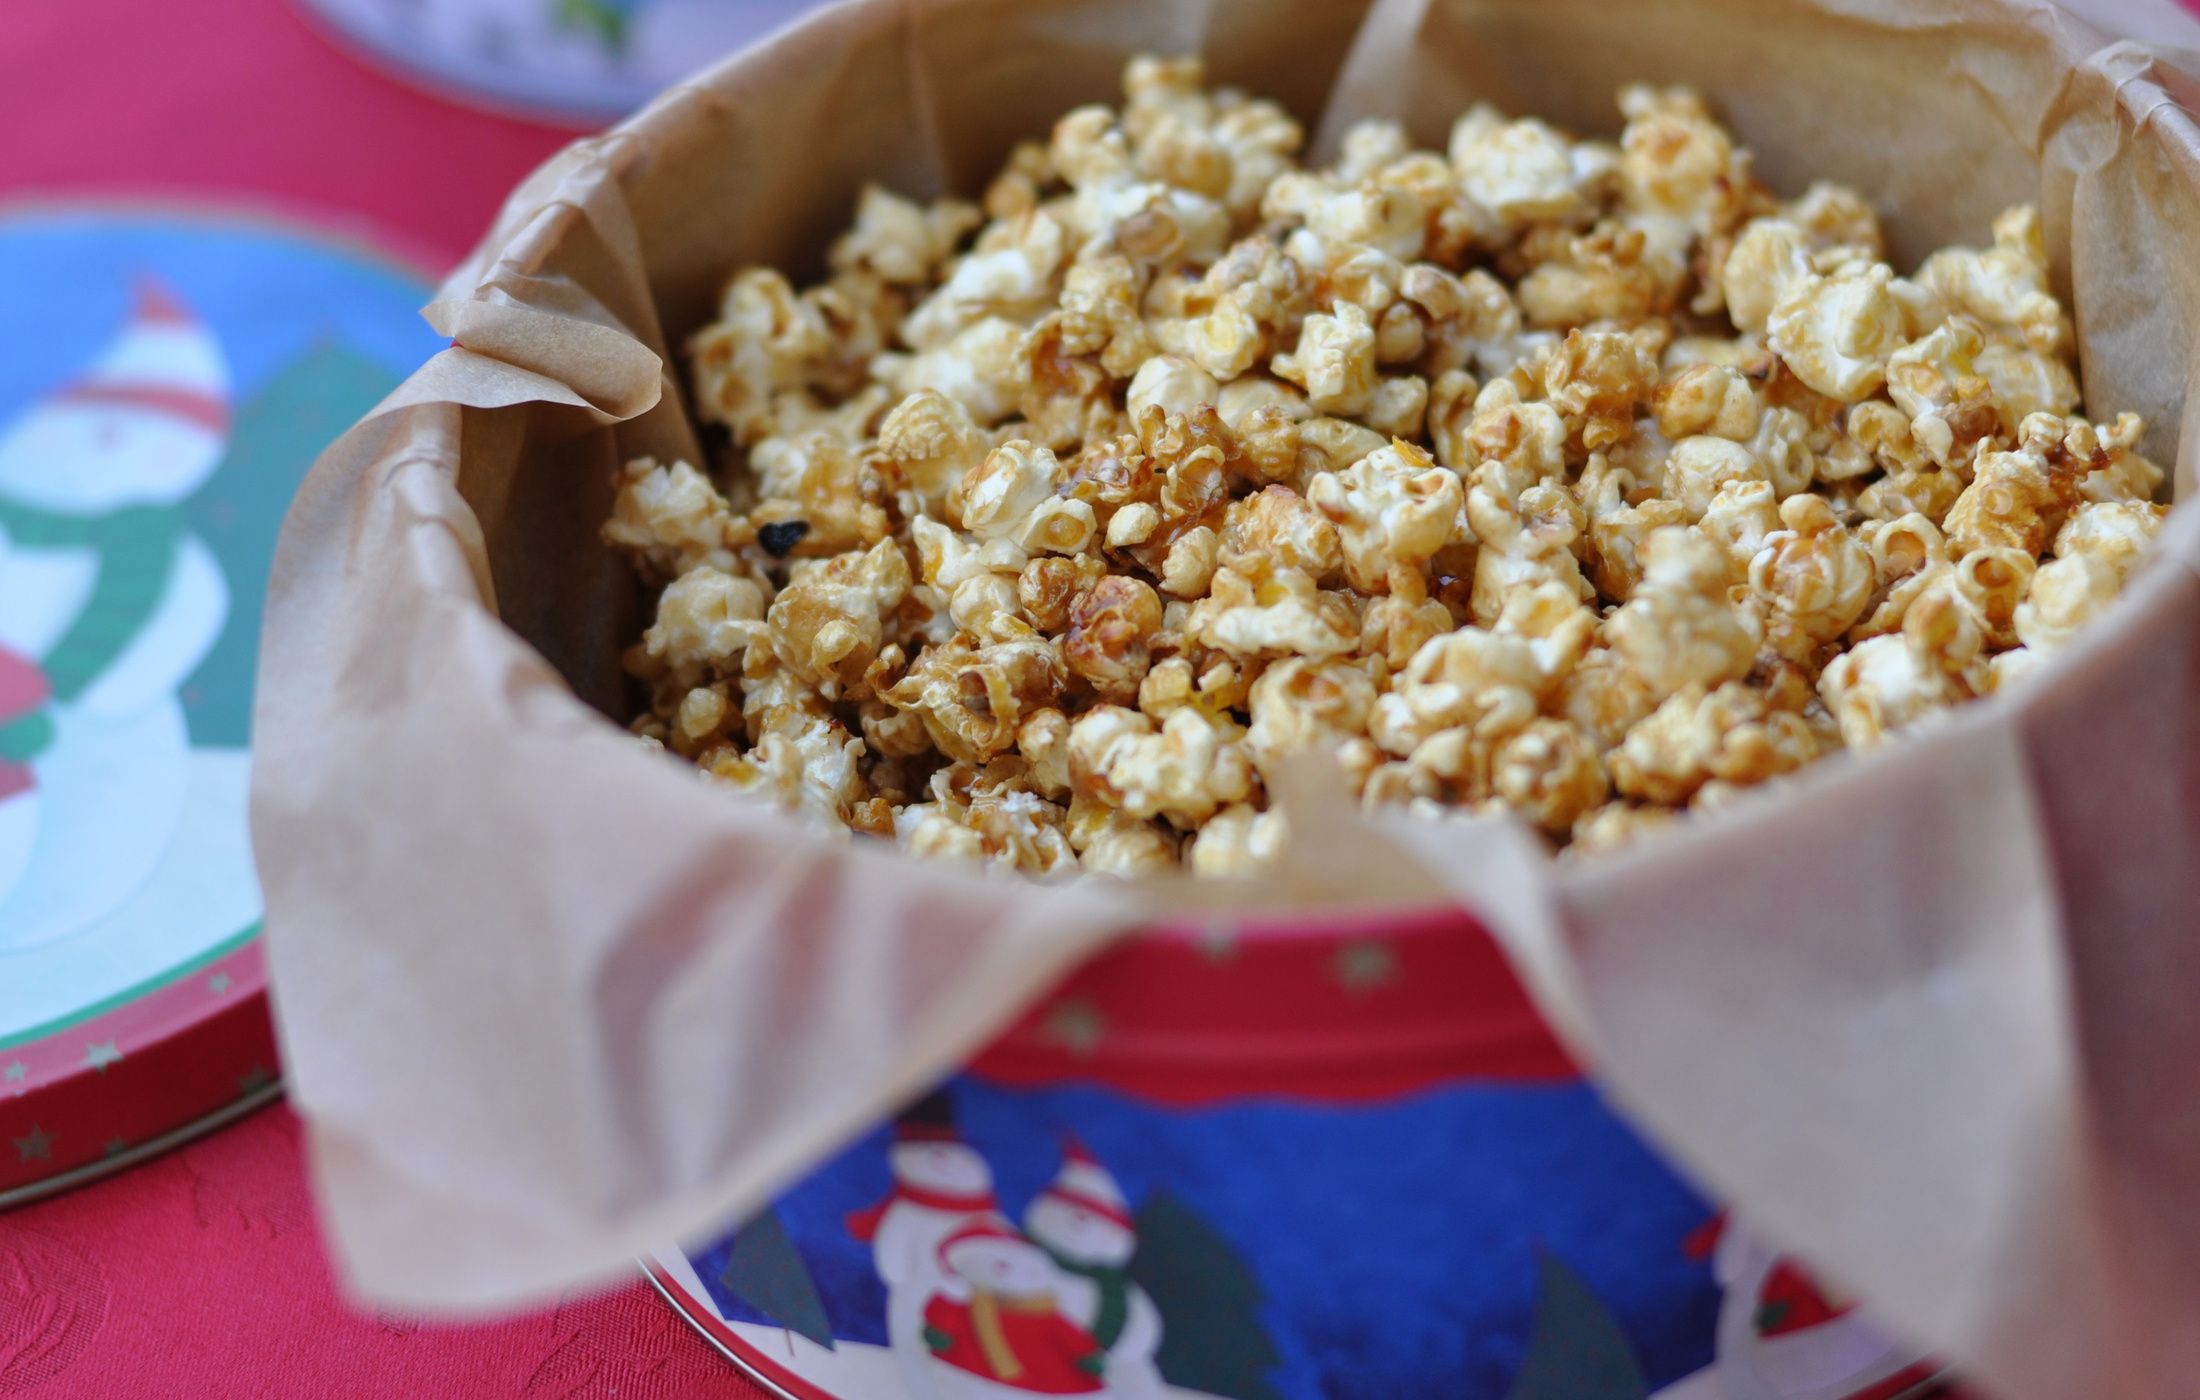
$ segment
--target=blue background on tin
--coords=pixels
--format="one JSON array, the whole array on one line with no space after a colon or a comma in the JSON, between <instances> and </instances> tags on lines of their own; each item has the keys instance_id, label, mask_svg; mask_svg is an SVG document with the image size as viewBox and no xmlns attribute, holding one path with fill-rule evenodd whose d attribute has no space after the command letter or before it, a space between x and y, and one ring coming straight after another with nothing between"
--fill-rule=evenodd
<instances>
[{"instance_id":1,"label":"blue background on tin","mask_svg":"<svg viewBox=\"0 0 2200 1400\"><path fill-rule=\"evenodd\" d=\"M122 205L109 209L27 205L0 211L0 421L74 378L104 349L129 317L137 277L154 274L215 332L232 373L234 401L242 404L273 375L319 345L335 343L386 368L394 383L446 344L416 314L430 291L424 279L364 249L243 213L235 216ZM300 443L306 461L324 444Z\"/></svg>"},{"instance_id":2,"label":"blue background on tin","mask_svg":"<svg viewBox=\"0 0 2200 1400\"><path fill-rule=\"evenodd\" d=\"M1686 1257L1682 1242L1712 1211L1644 1147L1585 1084L1466 1083L1344 1107L1259 1098L1177 1111L1089 1085L1007 1090L964 1075L951 1084L961 1134L991 1162L1002 1207L1015 1218L1058 1169L1060 1132L1072 1128L1117 1176L1134 1208L1163 1187L1232 1243L1267 1293L1262 1319L1280 1357L1270 1383L1287 1400L1502 1400L1518 1373L1535 1312L1538 1249L1550 1250L1583 1279L1623 1327L1652 1391L1709 1365L1718 1298L1706 1264ZM888 1193L887 1130L875 1130L780 1199L782 1222L810 1268L838 1338L884 1345L884 1296L866 1249L847 1234L843 1218ZM735 1320L768 1321L719 1286L726 1241L691 1255L718 1308Z\"/></svg>"}]
</instances>

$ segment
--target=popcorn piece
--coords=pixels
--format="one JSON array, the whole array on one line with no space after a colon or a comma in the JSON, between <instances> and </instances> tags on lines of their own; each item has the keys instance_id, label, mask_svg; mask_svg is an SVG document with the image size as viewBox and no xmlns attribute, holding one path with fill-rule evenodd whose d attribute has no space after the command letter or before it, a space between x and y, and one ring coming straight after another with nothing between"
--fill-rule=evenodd
<instances>
[{"instance_id":1,"label":"popcorn piece","mask_svg":"<svg viewBox=\"0 0 2200 1400\"><path fill-rule=\"evenodd\" d=\"M743 539L724 498L703 474L684 461L665 465L645 456L630 463L619 473L613 510L601 533L606 542L631 552L652 577L665 578L705 565L724 570L735 568L734 546Z\"/></svg>"},{"instance_id":2,"label":"popcorn piece","mask_svg":"<svg viewBox=\"0 0 2200 1400\"><path fill-rule=\"evenodd\" d=\"M1681 282L1688 236L1683 225L1664 246L1652 245L1643 229L1605 221L1586 234L1573 234L1551 225L1535 230L1523 251L1537 263L1519 282L1518 302L1530 325L1542 328L1579 327L1595 321L1641 319L1669 309Z\"/></svg>"},{"instance_id":3,"label":"popcorn piece","mask_svg":"<svg viewBox=\"0 0 2200 1400\"><path fill-rule=\"evenodd\" d=\"M2038 567L2025 598L2013 609L2012 624L2023 645L2037 656L2067 645L2074 632L2112 604L2143 555L2162 519L2162 508L2147 504L2117 502L2082 505L2057 535L2054 558Z\"/></svg>"},{"instance_id":4,"label":"popcorn piece","mask_svg":"<svg viewBox=\"0 0 2200 1400\"><path fill-rule=\"evenodd\" d=\"M1735 327L1744 332L1765 332L1775 311L1815 281L1804 231L1785 220L1767 218L1751 221L1733 242L1721 267L1720 277L1725 307Z\"/></svg>"},{"instance_id":5,"label":"popcorn piece","mask_svg":"<svg viewBox=\"0 0 2200 1400\"><path fill-rule=\"evenodd\" d=\"M801 300L783 274L767 268L744 269L731 279L721 300L718 319L688 341L698 413L706 420L727 425L737 443L747 444L765 435L771 426L773 395L803 385L815 358L830 352L830 333L818 308Z\"/></svg>"},{"instance_id":6,"label":"popcorn piece","mask_svg":"<svg viewBox=\"0 0 2200 1400\"><path fill-rule=\"evenodd\" d=\"M987 315L959 329L948 338L913 355L883 354L873 359L873 370L895 395L904 396L929 388L960 402L978 424L993 425L1018 407L1030 373L1023 351L1026 329L1013 320Z\"/></svg>"},{"instance_id":7,"label":"popcorn piece","mask_svg":"<svg viewBox=\"0 0 2200 1400\"><path fill-rule=\"evenodd\" d=\"M1763 484L1769 491L1773 484L1765 465L1746 444L1718 436L1698 435L1676 441L1665 462L1665 477L1668 494L1685 508L1691 523L1702 520L1719 494L1732 486Z\"/></svg>"},{"instance_id":8,"label":"popcorn piece","mask_svg":"<svg viewBox=\"0 0 2200 1400\"><path fill-rule=\"evenodd\" d=\"M1872 556L1875 580L1874 600L1865 615L1850 631L1851 643L1899 629L1910 604L1949 567L1946 544L1939 530L1924 515L1911 513L1889 521L1877 522L1861 531L1859 537Z\"/></svg>"},{"instance_id":9,"label":"popcorn piece","mask_svg":"<svg viewBox=\"0 0 2200 1400\"><path fill-rule=\"evenodd\" d=\"M1628 732L1657 706L1659 699L1645 680L1614 651L1599 646L1587 653L1563 678L1548 707L1592 740L1599 751L1608 751L1619 744Z\"/></svg>"},{"instance_id":10,"label":"popcorn piece","mask_svg":"<svg viewBox=\"0 0 2200 1400\"><path fill-rule=\"evenodd\" d=\"M1400 281L1400 297L1421 310L1429 323L1425 333L1427 370L1434 376L1455 369L1470 369L1486 375L1504 374L1528 357L1534 343L1523 338L1523 316L1510 291L1488 272L1475 268L1459 278L1439 266L1423 263L1407 268Z\"/></svg>"},{"instance_id":11,"label":"popcorn piece","mask_svg":"<svg viewBox=\"0 0 2200 1400\"><path fill-rule=\"evenodd\" d=\"M1847 404L1860 401L1885 382L1887 357L1902 344L1906 328L1900 306L1889 289L1893 274L1882 263L1848 266L1828 277L1806 279L1778 301L1768 322L1767 342L1805 385Z\"/></svg>"},{"instance_id":12,"label":"popcorn piece","mask_svg":"<svg viewBox=\"0 0 2200 1400\"><path fill-rule=\"evenodd\" d=\"M1206 594L1214 576L1219 555L1219 537L1213 529L1202 524L1183 534L1169 547L1161 572L1161 587L1178 598L1196 598Z\"/></svg>"},{"instance_id":13,"label":"popcorn piece","mask_svg":"<svg viewBox=\"0 0 2200 1400\"><path fill-rule=\"evenodd\" d=\"M858 764L864 744L831 718L818 718L791 732L769 732L745 755L725 746L706 755L698 762L709 776L738 790L761 796L831 827L845 824L847 814L863 792Z\"/></svg>"},{"instance_id":14,"label":"popcorn piece","mask_svg":"<svg viewBox=\"0 0 2200 1400\"><path fill-rule=\"evenodd\" d=\"M1068 231L1045 211L1034 211L1012 222L998 223L981 236L972 251L956 260L946 281L911 313L900 329L907 344L919 350L939 349L975 323L994 317L1022 323L1036 318L1054 298L1056 280L1069 255Z\"/></svg>"},{"instance_id":15,"label":"popcorn piece","mask_svg":"<svg viewBox=\"0 0 2200 1400\"><path fill-rule=\"evenodd\" d=\"M1458 476L1436 465L1426 451L1400 439L1341 471L1317 477L1310 486L1310 503L1334 524L1341 543L1347 581L1364 593L1383 592L1391 565L1421 568L1442 548L1464 534L1464 494Z\"/></svg>"},{"instance_id":16,"label":"popcorn piece","mask_svg":"<svg viewBox=\"0 0 2200 1400\"><path fill-rule=\"evenodd\" d=\"M2043 354L2059 354L2069 339L2069 323L2048 287L2047 259L2038 213L2032 206L2018 206L2004 212L1993 224L1993 246L1987 249L1950 248L1934 253L1920 268L1917 281L1984 323L2013 333L2033 350Z\"/></svg>"},{"instance_id":17,"label":"popcorn piece","mask_svg":"<svg viewBox=\"0 0 2200 1400\"><path fill-rule=\"evenodd\" d=\"M789 672L817 688L826 698L862 698L865 674L883 643L883 619L905 598L911 582L906 559L892 540L882 540L867 552L844 554L800 566L773 602L767 615L772 651Z\"/></svg>"},{"instance_id":18,"label":"popcorn piece","mask_svg":"<svg viewBox=\"0 0 2200 1400\"><path fill-rule=\"evenodd\" d=\"M1318 584L1328 581L1341 567L1344 556L1338 528L1322 510L1287 487L1274 484L1232 503L1225 514L1217 558L1222 565L1250 573L1259 559L1273 560L1279 567L1304 573Z\"/></svg>"},{"instance_id":19,"label":"popcorn piece","mask_svg":"<svg viewBox=\"0 0 2200 1400\"><path fill-rule=\"evenodd\" d=\"M1218 811L1197 833L1187 849L1187 861L1195 876L1214 878L1256 875L1274 863L1281 851L1286 831L1281 813L1258 811L1250 805L1239 803Z\"/></svg>"},{"instance_id":20,"label":"popcorn piece","mask_svg":"<svg viewBox=\"0 0 2200 1400\"><path fill-rule=\"evenodd\" d=\"M1061 641L1061 655L1068 668L1087 682L1100 697L1118 703L1133 700L1150 665L1150 647L1162 624L1162 603L1152 588L1137 579L1113 575L1104 577L1072 607L1068 628Z\"/></svg>"},{"instance_id":21,"label":"popcorn piece","mask_svg":"<svg viewBox=\"0 0 2200 1400\"><path fill-rule=\"evenodd\" d=\"M1856 622L1870 601L1878 578L1870 551L1850 536L1821 497L1797 494L1782 504L1779 516L1784 528L1770 533L1748 567L1749 589L1765 604L1767 646L1791 660L1804 661Z\"/></svg>"},{"instance_id":22,"label":"popcorn piece","mask_svg":"<svg viewBox=\"0 0 2200 1400\"><path fill-rule=\"evenodd\" d=\"M1736 368L1701 363L1687 368L1658 388L1656 396L1656 419L1661 434L1673 443L1702 433L1740 443L1749 441L1757 432L1761 408L1748 381Z\"/></svg>"},{"instance_id":23,"label":"popcorn piece","mask_svg":"<svg viewBox=\"0 0 2200 1400\"><path fill-rule=\"evenodd\" d=\"M1145 878L1175 870L1179 862L1179 842L1174 833L1161 823L1133 818L1102 804L1079 796L1072 800L1068 817L1071 842L1080 854L1082 867L1087 873L1109 875L1126 879Z\"/></svg>"},{"instance_id":24,"label":"popcorn piece","mask_svg":"<svg viewBox=\"0 0 2200 1400\"><path fill-rule=\"evenodd\" d=\"M1171 711L1158 728L1143 713L1105 704L1089 711L1072 725L1069 746L1073 786L1080 792L1107 802L1136 818L1162 817L1183 828L1197 826L1224 805L1245 800L1252 790L1252 769L1242 747L1242 729L1227 718L1215 718L1190 705Z\"/></svg>"},{"instance_id":25,"label":"popcorn piece","mask_svg":"<svg viewBox=\"0 0 2200 1400\"><path fill-rule=\"evenodd\" d=\"M1726 561L1717 544L1699 533L1682 526L1653 532L1645 546L1646 573L1636 593L1606 624L1611 643L1661 699L1692 685L1712 687L1746 674L1754 659L1759 639L1743 619L1725 605Z\"/></svg>"},{"instance_id":26,"label":"popcorn piece","mask_svg":"<svg viewBox=\"0 0 2200 1400\"><path fill-rule=\"evenodd\" d=\"M1501 738L1524 727L1586 651L1595 629L1595 619L1560 587L1547 585L1516 594L1495 628L1464 627L1426 643L1394 682L1392 691L1378 699L1369 733L1385 751L1405 758L1440 731L1458 729L1482 739Z\"/></svg>"},{"instance_id":27,"label":"popcorn piece","mask_svg":"<svg viewBox=\"0 0 2200 1400\"><path fill-rule=\"evenodd\" d=\"M859 195L854 228L835 243L830 257L835 268L865 267L889 282L921 285L931 280L962 237L978 225L981 217L977 209L960 201L940 200L927 207L894 194L874 184L867 184Z\"/></svg>"},{"instance_id":28,"label":"popcorn piece","mask_svg":"<svg viewBox=\"0 0 2200 1400\"><path fill-rule=\"evenodd\" d=\"M1515 228L1533 222L1570 222L1585 215L1614 172L1618 161L1608 146L1572 140L1535 118L1508 121L1487 105L1475 107L1452 127L1448 153L1468 199L1506 225Z\"/></svg>"},{"instance_id":29,"label":"popcorn piece","mask_svg":"<svg viewBox=\"0 0 2200 1400\"><path fill-rule=\"evenodd\" d=\"M1985 340L1975 323L1962 318L1949 318L1928 335L1899 349L1889 358L1887 388L1890 396L1910 419L1911 436L1936 464L1946 467L1971 456L1973 444L2002 426L1994 385L1979 372L1977 362L1985 349Z\"/></svg>"},{"instance_id":30,"label":"popcorn piece","mask_svg":"<svg viewBox=\"0 0 2200 1400\"><path fill-rule=\"evenodd\" d=\"M1028 552L1078 553L1090 543L1098 528L1091 504L1058 494L1068 478L1060 462L1048 448L1018 439L995 449L965 476L961 490L963 523L970 533L981 540L1012 543Z\"/></svg>"},{"instance_id":31,"label":"popcorn piece","mask_svg":"<svg viewBox=\"0 0 2200 1400\"><path fill-rule=\"evenodd\" d=\"M920 653L902 679L882 694L888 704L920 715L937 748L951 758L982 763L1016 744L1022 720L1029 713L1054 706L1065 682L1063 659L1053 644L1035 634L982 643L963 636Z\"/></svg>"},{"instance_id":32,"label":"popcorn piece","mask_svg":"<svg viewBox=\"0 0 2200 1400\"><path fill-rule=\"evenodd\" d=\"M1666 808L1637 806L1615 800L1577 820L1567 854L1590 854L1617 849L1671 823L1673 814Z\"/></svg>"},{"instance_id":33,"label":"popcorn piece","mask_svg":"<svg viewBox=\"0 0 2200 1400\"><path fill-rule=\"evenodd\" d=\"M2029 444L2014 451L1982 450L1973 467L1972 481L1948 510L1944 526L1951 554L1958 557L1981 548L2017 548L2035 557L2043 551L2077 497L2077 479L2064 460L2053 461Z\"/></svg>"},{"instance_id":34,"label":"popcorn piece","mask_svg":"<svg viewBox=\"0 0 2200 1400\"><path fill-rule=\"evenodd\" d=\"M1343 661L1290 657L1269 666L1252 686L1249 699L1252 721L1244 740L1245 752L1265 779L1273 780L1288 755L1312 749L1333 750L1364 736L1377 696L1376 686L1364 667Z\"/></svg>"},{"instance_id":35,"label":"popcorn piece","mask_svg":"<svg viewBox=\"0 0 2200 1400\"><path fill-rule=\"evenodd\" d=\"M1094 554L1071 556L1044 556L1028 561L1016 580L1016 600L1025 618L1043 633L1059 634L1071 625L1074 607L1080 598L1108 577L1105 562Z\"/></svg>"},{"instance_id":36,"label":"popcorn piece","mask_svg":"<svg viewBox=\"0 0 2200 1400\"><path fill-rule=\"evenodd\" d=\"M1492 765L1492 786L1497 794L1532 822L1554 835L1568 832L1577 820L1604 801L1609 793L1606 775L1593 742L1579 729L1560 720L1538 718L1497 747Z\"/></svg>"},{"instance_id":37,"label":"popcorn piece","mask_svg":"<svg viewBox=\"0 0 2200 1400\"><path fill-rule=\"evenodd\" d=\"M1718 543L1727 554L1730 580L1747 582L1752 563L1771 536L1782 528L1782 515L1769 482L1758 480L1730 480L1720 485L1698 523L1703 534Z\"/></svg>"},{"instance_id":38,"label":"popcorn piece","mask_svg":"<svg viewBox=\"0 0 2200 1400\"><path fill-rule=\"evenodd\" d=\"M1494 623L1515 592L1555 582L1586 602L1596 592L1582 572L1573 548L1587 527L1586 515L1571 493L1556 484L1540 483L1521 492L1508 504L1499 493L1478 485L1467 494L1468 521L1479 542L1469 608L1477 622Z\"/></svg>"},{"instance_id":39,"label":"popcorn piece","mask_svg":"<svg viewBox=\"0 0 2200 1400\"><path fill-rule=\"evenodd\" d=\"M804 555L814 556L867 547L882 540L888 533L888 519L881 505L885 484L852 447L829 432L813 432L796 439L771 438L758 445L751 457L761 499L751 514L751 521L760 529L799 520L803 529L793 548ZM766 447L781 449L767 456Z\"/></svg>"},{"instance_id":40,"label":"popcorn piece","mask_svg":"<svg viewBox=\"0 0 2200 1400\"><path fill-rule=\"evenodd\" d=\"M1270 368L1279 377L1302 386L1316 411L1350 415L1366 407L1376 391L1375 333L1366 312L1351 303L1341 303L1334 314L1319 314L1307 317L1295 351L1276 356Z\"/></svg>"},{"instance_id":41,"label":"popcorn piece","mask_svg":"<svg viewBox=\"0 0 2200 1400\"><path fill-rule=\"evenodd\" d=\"M1633 435L1635 413L1649 398L1657 380L1656 360L1634 337L1614 332L1573 330L1559 345L1537 360L1548 399L1565 418L1570 433L1592 451L1623 441Z\"/></svg>"},{"instance_id":42,"label":"popcorn piece","mask_svg":"<svg viewBox=\"0 0 2200 1400\"><path fill-rule=\"evenodd\" d=\"M1199 406L1216 404L1221 389L1217 381L1199 366L1180 356L1162 355L1147 361L1132 378L1127 394L1129 410L1134 422L1148 405L1158 406L1165 414L1188 415Z\"/></svg>"},{"instance_id":43,"label":"popcorn piece","mask_svg":"<svg viewBox=\"0 0 2200 1400\"><path fill-rule=\"evenodd\" d=\"M921 389L900 400L879 425L875 453L896 484L913 493L920 509L956 525L960 523L959 495L963 481L983 463L990 450L990 439L972 420L967 409L958 401L931 389Z\"/></svg>"},{"instance_id":44,"label":"popcorn piece","mask_svg":"<svg viewBox=\"0 0 2200 1400\"><path fill-rule=\"evenodd\" d=\"M1830 661L1821 676L1818 689L1837 723L1843 743L1852 748L1867 748L1880 742L1892 732L1947 707L1960 698L1943 671L1921 663L1902 635L1873 636Z\"/></svg>"},{"instance_id":45,"label":"popcorn piece","mask_svg":"<svg viewBox=\"0 0 2200 1400\"><path fill-rule=\"evenodd\" d=\"M1762 693L1739 683L1727 683L1708 692L1700 685L1689 685L1666 699L1652 714L1633 728L1610 760L1614 786L1625 796L1675 805L1687 802L1709 781L1751 785L1801 766L1817 755L1819 745L1802 716L1768 706Z\"/></svg>"},{"instance_id":46,"label":"popcorn piece","mask_svg":"<svg viewBox=\"0 0 2200 1400\"><path fill-rule=\"evenodd\" d=\"M1263 558L1216 570L1207 596L1193 606L1188 625L1200 642L1235 657L1290 655L1317 657L1343 655L1355 649L1359 636L1358 619L1342 594L1321 591L1306 573L1278 565L1275 560Z\"/></svg>"},{"instance_id":47,"label":"popcorn piece","mask_svg":"<svg viewBox=\"0 0 2200 1400\"><path fill-rule=\"evenodd\" d=\"M709 565L700 565L676 578L660 596L655 621L643 636L642 650L650 662L691 686L705 677L736 671L747 647L768 637L764 590L753 580L735 576Z\"/></svg>"}]
</instances>

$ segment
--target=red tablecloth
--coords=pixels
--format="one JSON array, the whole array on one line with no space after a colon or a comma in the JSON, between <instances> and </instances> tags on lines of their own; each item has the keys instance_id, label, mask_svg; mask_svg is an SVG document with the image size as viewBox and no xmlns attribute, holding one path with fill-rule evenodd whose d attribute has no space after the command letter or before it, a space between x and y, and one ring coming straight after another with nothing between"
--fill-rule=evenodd
<instances>
[{"instance_id":1,"label":"red tablecloth","mask_svg":"<svg viewBox=\"0 0 2200 1400\"><path fill-rule=\"evenodd\" d=\"M127 1174L0 1217L0 1396L52 1400L154 1396L761 1396L641 1283L497 1325L452 1326L356 1312L338 1297L320 1246L304 1181L296 1117L275 1107ZM354 61L280 0L20 0L0 7L0 202L97 199L270 208L290 221L365 241L436 276L468 248L512 184L573 134L482 114L398 82Z\"/></svg>"},{"instance_id":2,"label":"red tablecloth","mask_svg":"<svg viewBox=\"0 0 2200 1400\"><path fill-rule=\"evenodd\" d=\"M58 1400L68 1397L282 1397L286 1400L333 1400L337 1397L721 1397L744 1400L762 1396L643 1284L595 1298L570 1298L551 1310L496 1324L459 1326L352 1310L337 1294L323 1256L303 1175L299 1124L279 1105L112 1180L0 1216L0 1396Z\"/></svg>"}]
</instances>

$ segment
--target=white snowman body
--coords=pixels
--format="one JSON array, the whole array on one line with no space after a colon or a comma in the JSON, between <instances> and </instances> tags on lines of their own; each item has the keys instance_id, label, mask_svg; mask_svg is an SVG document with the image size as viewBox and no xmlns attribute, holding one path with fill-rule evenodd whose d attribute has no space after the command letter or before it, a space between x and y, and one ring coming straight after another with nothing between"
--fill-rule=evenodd
<instances>
[{"instance_id":1,"label":"white snowman body","mask_svg":"<svg viewBox=\"0 0 2200 1400\"><path fill-rule=\"evenodd\" d=\"M938 1247L954 1231L990 1205L993 1186L991 1170L983 1156L967 1144L950 1138L896 1142L889 1151L889 1165L897 1184L931 1200L959 1198L987 1205L937 1206L897 1193L881 1217L872 1242L874 1265L887 1290L887 1327L889 1342L911 1400L937 1400L930 1384L929 1350L923 1338L923 1308L942 1282Z\"/></svg>"},{"instance_id":2,"label":"white snowman body","mask_svg":"<svg viewBox=\"0 0 2200 1400\"><path fill-rule=\"evenodd\" d=\"M1061 1287L1065 1279L1044 1250L1026 1241L988 1236L957 1241L946 1249L946 1267L937 1274L934 1290L927 1294L967 1302L975 1289L1017 1300L1049 1299L1074 1322L1074 1315L1061 1306ZM927 1380L936 1400L1030 1400L1033 1390L987 1377L935 1359L929 1364ZM1082 1395L1121 1395L1110 1375L1105 1390L1087 1391Z\"/></svg>"},{"instance_id":3,"label":"white snowman body","mask_svg":"<svg viewBox=\"0 0 2200 1400\"><path fill-rule=\"evenodd\" d=\"M1843 1400L1916 1364L1917 1352L1879 1328L1859 1309L1813 1326L1772 1336L1761 1335L1756 1322L1763 1288L1782 1261L1781 1253L1729 1218L1713 1254L1713 1272L1723 1291L1716 1335L1716 1367L1724 1400Z\"/></svg>"},{"instance_id":4,"label":"white snowman body","mask_svg":"<svg viewBox=\"0 0 2200 1400\"><path fill-rule=\"evenodd\" d=\"M1026 1232L1058 1258L1083 1266L1114 1269L1126 1266L1136 1250L1136 1233L1116 1220L1055 1192L1042 1192L1027 1209L1024 1219ZM1160 1400L1166 1388L1154 1360L1162 1335L1161 1317L1147 1292L1133 1283L1129 1289L1123 1328L1107 1350L1106 1374L1109 1394L1127 1400ZM1056 1292L1066 1316L1089 1332L1095 1329L1101 1307L1100 1286L1091 1279L1059 1270Z\"/></svg>"},{"instance_id":5,"label":"white snowman body","mask_svg":"<svg viewBox=\"0 0 2200 1400\"><path fill-rule=\"evenodd\" d=\"M180 830L199 824L191 866L171 873L196 897L177 904L185 921L195 907L226 927L209 931L212 939L239 931L258 911L243 823L244 754L193 754L179 691L219 638L229 618L230 593L220 565L204 542L186 534L175 541L157 601L78 692L50 700L51 741L29 763L35 784L0 811L0 955L37 948L86 932L140 899L175 858L171 847ZM218 345L202 324L164 300L153 300L80 380L0 425L0 503L55 520L93 522L130 508L177 506L204 486L225 456L228 376ZM84 615L107 561L94 545L8 535L0 525L0 644L37 664L47 659Z\"/></svg>"}]
</instances>

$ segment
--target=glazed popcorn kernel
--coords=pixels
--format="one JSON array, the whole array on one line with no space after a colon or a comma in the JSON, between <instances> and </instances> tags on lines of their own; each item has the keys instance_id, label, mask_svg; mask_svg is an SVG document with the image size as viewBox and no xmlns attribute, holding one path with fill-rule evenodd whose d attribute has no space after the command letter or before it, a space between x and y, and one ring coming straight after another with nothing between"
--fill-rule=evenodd
<instances>
[{"instance_id":1,"label":"glazed popcorn kernel","mask_svg":"<svg viewBox=\"0 0 2200 1400\"><path fill-rule=\"evenodd\" d=\"M1121 106L1082 106L1014 150L974 203L864 188L814 287L767 268L740 269L687 349L692 402L721 445L713 462L631 462L602 532L655 595L626 663L644 700L633 730L716 779L838 828L1040 876L1248 875L1275 860L1289 836L1270 787L1310 755L1332 759L1358 802L1433 818L1509 810L1571 852L1599 851L2031 676L2117 599L2161 527L2163 471L2138 453L2139 419L2081 417L2071 321L2053 293L2038 214L2009 209L1977 247L1947 247L1902 270L1862 196L1826 182L1782 200L1694 92L1636 86L1619 93L1616 142L1475 106L1432 151L1388 121L1352 125L1328 167L1303 160L1303 128L1276 104L1206 82L1197 59L1140 57L1127 66Z\"/></svg>"}]
</instances>

